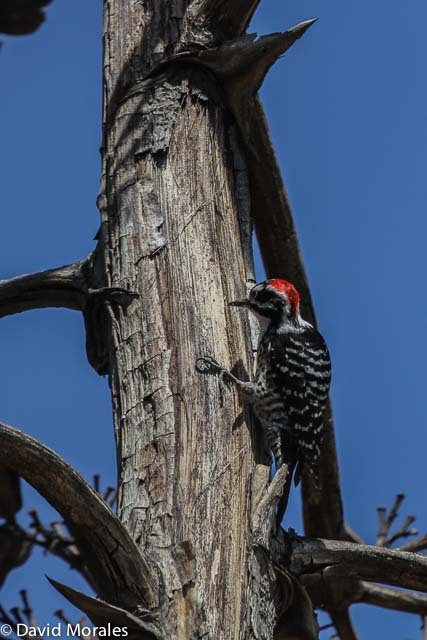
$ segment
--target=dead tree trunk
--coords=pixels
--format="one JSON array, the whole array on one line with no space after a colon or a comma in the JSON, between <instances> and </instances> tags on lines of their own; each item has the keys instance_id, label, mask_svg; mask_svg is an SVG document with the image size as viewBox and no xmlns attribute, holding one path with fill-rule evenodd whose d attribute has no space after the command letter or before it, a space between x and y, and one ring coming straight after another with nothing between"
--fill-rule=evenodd
<instances>
[{"instance_id":1,"label":"dead tree trunk","mask_svg":"<svg viewBox=\"0 0 427 640\"><path fill-rule=\"evenodd\" d=\"M301 34L266 44L267 57L251 39L234 42L234 50L219 53L215 46L223 43L225 30L239 37L256 3L236 2L227 9L217 2L164 3L106 0L105 9L103 177L99 201L101 216L99 255L100 285L139 293L139 299L125 309L108 302L107 341L106 359L96 363L100 371L108 371L112 391L119 465L118 517L159 573L164 592L159 604L165 636L176 638L271 638L276 619L276 581L271 560L256 551L253 525L254 497L264 494L270 474L263 448L234 391L222 396L217 382L198 375L194 367L198 356L211 352L231 367L237 362L244 375L251 376L253 338L247 318L228 308L227 302L243 294L254 283L249 179L246 160L250 120L235 121L238 109L247 110L247 118L257 89L270 63ZM238 67L250 69L254 59L253 79L240 75Z\"/></svg>"},{"instance_id":2,"label":"dead tree trunk","mask_svg":"<svg viewBox=\"0 0 427 640\"><path fill-rule=\"evenodd\" d=\"M264 459L252 428L234 392L221 397L218 383L196 373L195 362L199 355L213 352L232 367L236 361L249 376L252 369L252 343L248 319L228 308L226 302L240 296L254 281L251 245L252 233L247 169L239 133L225 101L221 86L209 70L184 60L153 72L153 67L179 48L187 37L182 2L165 3L162 11L147 3L108 0L105 4L105 78L103 176L99 201L101 213L100 258L104 286L118 287L138 293L140 298L125 310L111 303L107 328L108 358L105 363L112 388L119 470L118 515L138 545L156 566L164 592L158 604L166 638L205 638L268 637L252 630L261 615L271 624L275 617L269 575L253 574L253 553L250 536L251 482L256 462ZM262 605L254 599L254 582L266 582Z\"/></svg>"}]
</instances>

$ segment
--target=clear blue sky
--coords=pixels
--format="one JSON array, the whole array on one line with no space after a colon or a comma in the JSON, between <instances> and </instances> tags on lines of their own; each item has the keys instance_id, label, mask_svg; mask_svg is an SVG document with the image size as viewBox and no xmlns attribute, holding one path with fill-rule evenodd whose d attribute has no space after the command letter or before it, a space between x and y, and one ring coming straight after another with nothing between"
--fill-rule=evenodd
<instances>
[{"instance_id":1,"label":"clear blue sky","mask_svg":"<svg viewBox=\"0 0 427 640\"><path fill-rule=\"evenodd\" d=\"M426 420L425 412L427 344L426 237L427 95L425 73L427 4L422 0L405 3L395 0L320 3L314 0L264 0L253 21L253 30L263 33L280 30L313 16L322 18L270 73L262 91L276 148L291 199L320 324L331 350L334 368L332 391L347 520L368 541L373 542L377 527L376 506L389 503L397 490L408 493L404 512L417 514L421 532L427 531L427 505L425 500ZM99 180L101 81L101 1L55 0L48 10L48 21L36 34L23 38L6 38L0 57L2 98L0 109L2 232L0 239L0 278L4 278L75 261L90 253L99 221L95 203ZM31 433L66 457L86 478L97 470L107 484L115 481L110 397L106 380L97 377L86 362L82 318L75 312L46 309L0 320L0 418ZM52 620L51 611L65 604L46 583L44 573L82 589L83 581L57 563L34 553L30 564L11 575L1 597L3 604L15 605L19 588L28 587L41 624ZM414 640L421 637L418 618L356 606L352 610L363 640ZM48 520L55 516L28 490L26 508L37 505ZM294 497L287 522L300 529L299 504Z\"/></svg>"}]
</instances>

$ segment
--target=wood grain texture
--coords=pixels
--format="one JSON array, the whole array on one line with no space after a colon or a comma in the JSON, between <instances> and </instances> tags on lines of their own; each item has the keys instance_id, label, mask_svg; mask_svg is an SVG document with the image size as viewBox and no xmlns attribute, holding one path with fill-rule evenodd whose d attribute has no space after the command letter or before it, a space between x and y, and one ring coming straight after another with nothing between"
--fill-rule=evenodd
<instances>
[{"instance_id":1,"label":"wood grain texture","mask_svg":"<svg viewBox=\"0 0 427 640\"><path fill-rule=\"evenodd\" d=\"M141 34L128 23L137 20L147 30L158 29L157 41L170 37L170 25L163 27L161 11L156 13L156 26L140 3L107 1L105 62L106 68L105 127L102 186L99 201L102 219L100 240L104 253L107 286L118 286L140 293L140 298L125 311L108 304L111 325L110 370L119 465L119 516L138 545L159 565L164 587L162 615L170 638L271 638L275 615L273 596L267 595L274 585L274 572L267 562L259 564L250 544L250 484L256 462L266 462L263 450L234 390L222 397L217 380L199 375L195 369L196 358L209 352L245 377L252 369L252 338L247 317L228 307L227 302L242 295L253 282L248 175L237 132L211 74L186 65L160 76L150 86L140 84L136 92L128 88L126 98L115 102L114 113L109 107L131 58L133 70L147 64L131 55ZM259 607L266 608L262 625ZM253 595L263 587L262 599Z\"/></svg>"}]
</instances>

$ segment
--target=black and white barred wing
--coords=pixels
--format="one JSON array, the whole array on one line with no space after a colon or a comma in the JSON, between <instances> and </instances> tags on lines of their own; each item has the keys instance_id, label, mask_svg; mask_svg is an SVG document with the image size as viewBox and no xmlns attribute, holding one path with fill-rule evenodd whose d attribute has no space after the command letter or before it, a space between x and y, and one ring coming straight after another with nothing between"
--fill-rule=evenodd
<instances>
[{"instance_id":1,"label":"black and white barred wing","mask_svg":"<svg viewBox=\"0 0 427 640\"><path fill-rule=\"evenodd\" d=\"M316 463L320 454L323 437L323 415L326 408L331 376L331 364L328 349L321 335L314 328L299 334L277 334L271 338L270 351L276 374L276 383L284 400L284 405L287 416L287 433L284 444L289 436L297 450L298 460L302 463L306 462L310 467Z\"/></svg>"}]
</instances>

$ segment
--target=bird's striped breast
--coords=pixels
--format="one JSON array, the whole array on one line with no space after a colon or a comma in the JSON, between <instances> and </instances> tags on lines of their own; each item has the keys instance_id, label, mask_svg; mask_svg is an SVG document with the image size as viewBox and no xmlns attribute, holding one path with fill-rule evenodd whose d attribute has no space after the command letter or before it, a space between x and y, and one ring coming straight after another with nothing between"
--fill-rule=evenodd
<instances>
[{"instance_id":1,"label":"bird's striped breast","mask_svg":"<svg viewBox=\"0 0 427 640\"><path fill-rule=\"evenodd\" d=\"M290 441L299 451L298 455L310 463L315 462L321 452L323 416L326 407L331 375L331 368L328 350L322 337L315 329L308 329L300 333L282 334L267 330L260 343L258 353L257 371L255 376L256 394L254 409L265 429L279 429L283 434L283 447Z\"/></svg>"}]
</instances>

